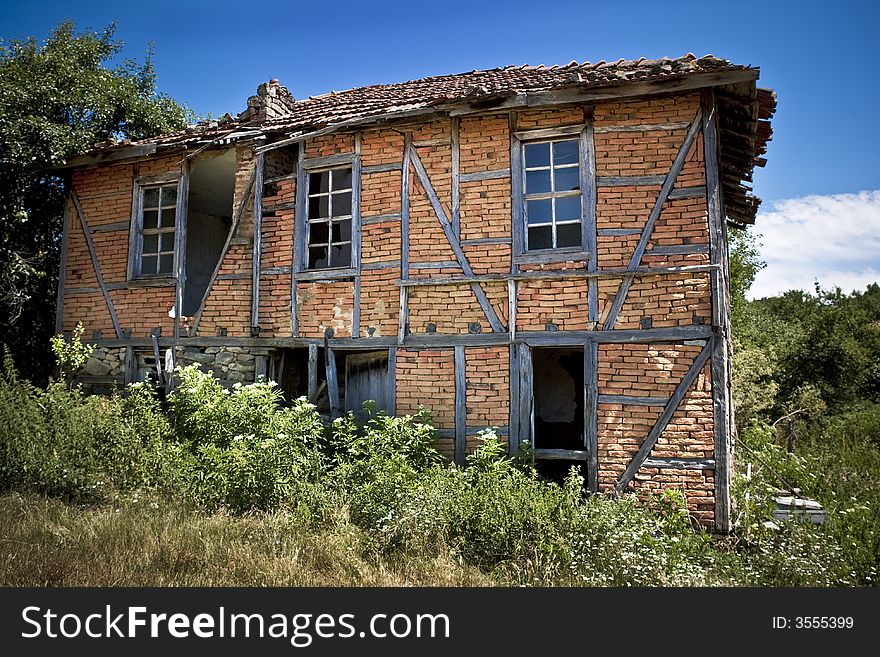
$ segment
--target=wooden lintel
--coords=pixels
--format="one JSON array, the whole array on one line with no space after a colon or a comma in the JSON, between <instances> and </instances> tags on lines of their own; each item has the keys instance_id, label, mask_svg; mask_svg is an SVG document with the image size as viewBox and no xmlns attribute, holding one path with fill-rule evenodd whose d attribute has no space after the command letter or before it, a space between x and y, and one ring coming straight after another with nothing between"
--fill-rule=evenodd
<instances>
[{"instance_id":1,"label":"wooden lintel","mask_svg":"<svg viewBox=\"0 0 880 657\"><path fill-rule=\"evenodd\" d=\"M499 169L468 173L460 175L460 181L464 183L476 182L490 180L510 178L510 168L505 168L503 169Z\"/></svg>"},{"instance_id":2,"label":"wooden lintel","mask_svg":"<svg viewBox=\"0 0 880 657\"><path fill-rule=\"evenodd\" d=\"M515 131L514 136L521 141L547 139L555 137L579 135L584 127L583 123L574 125L562 126L557 127Z\"/></svg>"},{"instance_id":3,"label":"wooden lintel","mask_svg":"<svg viewBox=\"0 0 880 657\"><path fill-rule=\"evenodd\" d=\"M626 125L618 125L598 126L594 129L596 133L638 132L680 130L688 128L690 124L686 122L677 122L673 123L642 124Z\"/></svg>"}]
</instances>

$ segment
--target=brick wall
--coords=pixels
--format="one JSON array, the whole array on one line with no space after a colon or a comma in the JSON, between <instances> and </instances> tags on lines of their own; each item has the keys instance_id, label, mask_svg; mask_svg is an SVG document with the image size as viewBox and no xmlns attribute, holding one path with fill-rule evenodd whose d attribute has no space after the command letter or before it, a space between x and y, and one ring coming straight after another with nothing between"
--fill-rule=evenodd
<instances>
[{"instance_id":1,"label":"brick wall","mask_svg":"<svg viewBox=\"0 0 880 657\"><path fill-rule=\"evenodd\" d=\"M396 401L398 415L416 414L421 406L430 410L435 426L440 429L455 430L455 374L453 349L419 350L398 349L397 354L396 387ZM443 437L438 440L438 449L449 458L453 458L454 446L452 438Z\"/></svg>"}]
</instances>

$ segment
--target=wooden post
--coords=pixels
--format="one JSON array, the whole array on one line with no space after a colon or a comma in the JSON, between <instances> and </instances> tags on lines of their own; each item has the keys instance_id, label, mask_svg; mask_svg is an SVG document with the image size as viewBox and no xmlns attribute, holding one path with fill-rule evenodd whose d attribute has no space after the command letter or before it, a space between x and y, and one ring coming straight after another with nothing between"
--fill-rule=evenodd
<instances>
[{"instance_id":1,"label":"wooden post","mask_svg":"<svg viewBox=\"0 0 880 657\"><path fill-rule=\"evenodd\" d=\"M466 434L467 426L466 403L466 366L465 349L463 345L455 345L454 350L455 378L455 461L458 465L464 465L466 461Z\"/></svg>"},{"instance_id":2,"label":"wooden post","mask_svg":"<svg viewBox=\"0 0 880 657\"><path fill-rule=\"evenodd\" d=\"M598 350L599 346L597 342L591 340L584 345L584 368L585 394L584 413L585 447L587 454L587 486L589 490L594 492L598 491Z\"/></svg>"},{"instance_id":3,"label":"wooden post","mask_svg":"<svg viewBox=\"0 0 880 657\"><path fill-rule=\"evenodd\" d=\"M461 233L460 226L460 119L457 117L451 117L451 200L451 217L453 233L460 240Z\"/></svg>"},{"instance_id":4,"label":"wooden post","mask_svg":"<svg viewBox=\"0 0 880 657\"><path fill-rule=\"evenodd\" d=\"M361 247L362 237L360 215L361 193L361 164L362 132L355 132L355 155L352 165L352 221L351 225L352 235L351 251L352 265L356 272L354 283L354 292L351 335L355 338L360 337L361 311Z\"/></svg>"},{"instance_id":5,"label":"wooden post","mask_svg":"<svg viewBox=\"0 0 880 657\"><path fill-rule=\"evenodd\" d=\"M308 345L308 378L307 397L310 402L315 402L317 392L318 348L317 344L312 343Z\"/></svg>"},{"instance_id":6,"label":"wooden post","mask_svg":"<svg viewBox=\"0 0 880 657\"><path fill-rule=\"evenodd\" d=\"M533 370L530 346L521 342L518 346L518 389L519 399L518 403L519 413L518 425L520 445L525 442L534 447L533 424Z\"/></svg>"},{"instance_id":7,"label":"wooden post","mask_svg":"<svg viewBox=\"0 0 880 657\"><path fill-rule=\"evenodd\" d=\"M69 238L71 218L71 200L69 195L65 200L63 218L62 238L56 299L55 333L58 334L63 331L63 312L67 267L67 260L69 245Z\"/></svg>"},{"instance_id":8,"label":"wooden post","mask_svg":"<svg viewBox=\"0 0 880 657\"><path fill-rule=\"evenodd\" d=\"M252 258L252 281L251 328L259 327L260 283L260 278L262 247L262 204L264 169L264 153L258 153L255 158L254 183L254 196Z\"/></svg>"},{"instance_id":9,"label":"wooden post","mask_svg":"<svg viewBox=\"0 0 880 657\"><path fill-rule=\"evenodd\" d=\"M710 263L721 266L710 273L710 280L712 300L712 322L715 334L711 341L712 349L711 361L713 414L713 440L715 467L714 477L715 511L715 524L719 531L726 532L730 530L730 480L729 459L732 419L730 410L729 367L729 357L728 342L730 331L726 300L728 285L723 273L726 266L726 239L718 162L717 109L712 88L702 91L703 138L709 229Z\"/></svg>"},{"instance_id":10,"label":"wooden post","mask_svg":"<svg viewBox=\"0 0 880 657\"><path fill-rule=\"evenodd\" d=\"M515 135L516 129L516 112L510 112L508 116L508 122L510 146L510 170L512 209L512 238L511 261L511 275L519 272L515 257L523 252L525 244L523 219L523 204L522 200L523 186L522 153L520 141Z\"/></svg>"},{"instance_id":11,"label":"wooden post","mask_svg":"<svg viewBox=\"0 0 880 657\"><path fill-rule=\"evenodd\" d=\"M584 250L590 255L587 265L588 272L596 272L598 268L596 207L597 200L595 152L593 117L592 109L584 109L584 116L585 125L580 134L580 182L582 193L582 210L581 214ZM595 328L599 319L598 306L598 282L595 277L591 277L587 280L588 292L588 327Z\"/></svg>"},{"instance_id":12,"label":"wooden post","mask_svg":"<svg viewBox=\"0 0 880 657\"><path fill-rule=\"evenodd\" d=\"M516 454L520 449L521 441L519 427L519 368L518 357L519 345L512 342L509 345L509 420L508 424L509 450L510 455Z\"/></svg>"},{"instance_id":13,"label":"wooden post","mask_svg":"<svg viewBox=\"0 0 880 657\"><path fill-rule=\"evenodd\" d=\"M341 415L341 408L337 373L335 355L329 345L325 340L325 354L326 376L328 395L330 403L330 415L331 419L335 419Z\"/></svg>"},{"instance_id":14,"label":"wooden post","mask_svg":"<svg viewBox=\"0 0 880 657\"><path fill-rule=\"evenodd\" d=\"M393 416L396 415L396 367L397 347L390 347L388 350L388 379L387 383L389 404L388 413Z\"/></svg>"},{"instance_id":15,"label":"wooden post","mask_svg":"<svg viewBox=\"0 0 880 657\"><path fill-rule=\"evenodd\" d=\"M517 281L514 279L508 279L508 324L509 340L512 344L516 338L517 306Z\"/></svg>"}]
</instances>

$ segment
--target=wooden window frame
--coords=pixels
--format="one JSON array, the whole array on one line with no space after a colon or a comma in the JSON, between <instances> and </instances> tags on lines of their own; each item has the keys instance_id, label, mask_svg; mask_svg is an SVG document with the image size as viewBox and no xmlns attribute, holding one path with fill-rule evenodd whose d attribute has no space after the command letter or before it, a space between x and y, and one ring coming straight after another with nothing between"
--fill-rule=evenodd
<instances>
[{"instance_id":1,"label":"wooden window frame","mask_svg":"<svg viewBox=\"0 0 880 657\"><path fill-rule=\"evenodd\" d=\"M127 277L129 281L152 280L164 280L171 281L176 280L180 255L178 251L179 237L184 225L183 219L184 199L181 193L181 177L176 173L172 175L165 175L139 179L135 181L133 191L132 211L130 224L129 247L129 254L127 266ZM175 212L173 260L171 271L167 273L142 273L141 268L141 258L143 254L144 221L144 195L147 190L164 187L174 187L177 193L176 197ZM168 233L172 231L159 229L149 229L149 234L157 234ZM169 253L163 251L157 253Z\"/></svg>"},{"instance_id":2,"label":"wooden window frame","mask_svg":"<svg viewBox=\"0 0 880 657\"><path fill-rule=\"evenodd\" d=\"M331 278L341 278L354 276L359 271L360 259L360 232L361 228L360 205L360 187L361 183L359 154L354 153L329 156L299 159L297 166L297 188L294 247L294 272L303 274L308 277ZM309 231L310 219L308 215L309 189L310 174L339 169L351 169L351 259L349 265L338 267L308 268Z\"/></svg>"},{"instance_id":3,"label":"wooden window frame","mask_svg":"<svg viewBox=\"0 0 880 657\"><path fill-rule=\"evenodd\" d=\"M555 262L590 259L596 226L595 207L596 181L591 126L584 123L559 127L511 132L511 146L512 158L511 169L512 211L514 250L514 262L519 264ZM529 144L566 141L578 140L579 192L554 192L535 194L526 194L526 174L525 147ZM543 249L527 250L528 221L526 201L566 197L580 197L581 245L572 247L552 247ZM551 171L551 182L553 178L552 145L551 160L547 168ZM555 243L555 221L552 239Z\"/></svg>"}]
</instances>

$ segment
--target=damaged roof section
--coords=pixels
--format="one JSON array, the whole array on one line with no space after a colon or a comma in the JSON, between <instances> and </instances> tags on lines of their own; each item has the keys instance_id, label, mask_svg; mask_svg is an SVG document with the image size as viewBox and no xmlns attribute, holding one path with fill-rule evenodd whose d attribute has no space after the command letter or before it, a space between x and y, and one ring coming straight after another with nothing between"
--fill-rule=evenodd
<instances>
[{"instance_id":1,"label":"damaged roof section","mask_svg":"<svg viewBox=\"0 0 880 657\"><path fill-rule=\"evenodd\" d=\"M760 70L708 55L699 59L690 54L679 58L645 59L590 63L572 62L563 66L515 66L424 78L401 83L374 85L295 100L292 94L275 79L261 85L242 113L189 127L178 133L143 140L103 146L68 166L138 157L169 149L196 149L248 139L266 139L266 148L330 132L435 113L462 114L571 103L586 103L626 96L652 95L713 86L717 88L723 191L729 220L736 225L753 224L760 200L751 194L752 168L765 165L766 144L772 134L769 121L775 111L775 93L754 86Z\"/></svg>"}]
</instances>

